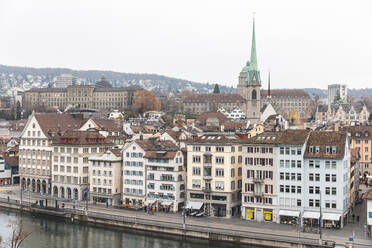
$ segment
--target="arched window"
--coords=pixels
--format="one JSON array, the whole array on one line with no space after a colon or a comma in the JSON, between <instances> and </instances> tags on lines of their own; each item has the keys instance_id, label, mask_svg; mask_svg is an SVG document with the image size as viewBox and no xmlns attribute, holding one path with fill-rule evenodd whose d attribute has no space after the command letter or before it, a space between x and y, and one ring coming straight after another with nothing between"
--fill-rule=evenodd
<instances>
[{"instance_id":1,"label":"arched window","mask_svg":"<svg viewBox=\"0 0 372 248\"><path fill-rule=\"evenodd\" d=\"M255 89L252 91L252 100L256 100L257 98L257 93Z\"/></svg>"}]
</instances>

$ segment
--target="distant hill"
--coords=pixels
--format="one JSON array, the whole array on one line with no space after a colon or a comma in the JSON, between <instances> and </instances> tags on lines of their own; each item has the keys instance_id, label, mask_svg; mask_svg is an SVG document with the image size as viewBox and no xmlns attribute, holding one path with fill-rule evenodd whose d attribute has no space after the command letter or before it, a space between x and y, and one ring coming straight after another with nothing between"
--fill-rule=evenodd
<instances>
[{"instance_id":1,"label":"distant hill","mask_svg":"<svg viewBox=\"0 0 372 248\"><path fill-rule=\"evenodd\" d=\"M34 79L36 78L39 83L43 84L52 82L53 78L61 74L71 74L79 78L81 82L88 84L92 84L99 80L103 74L115 86L122 86L139 85L146 89L154 91L171 91L175 92L185 90L193 90L204 93L211 92L213 91L215 83L202 83L196 82L154 74L138 73L126 73L110 71L96 70L74 70L66 68L43 68L21 67L0 65L0 79L9 81L10 86L14 86L25 82L30 82L30 78ZM234 91L234 88L220 85L220 92L230 92ZM34 80L31 80L31 85L32 83Z\"/></svg>"}]
</instances>

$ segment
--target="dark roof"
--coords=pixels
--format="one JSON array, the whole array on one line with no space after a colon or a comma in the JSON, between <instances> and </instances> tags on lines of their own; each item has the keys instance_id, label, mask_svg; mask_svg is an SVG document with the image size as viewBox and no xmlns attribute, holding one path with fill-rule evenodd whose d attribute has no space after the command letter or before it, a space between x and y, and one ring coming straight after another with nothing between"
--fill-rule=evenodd
<instances>
[{"instance_id":1,"label":"dark roof","mask_svg":"<svg viewBox=\"0 0 372 248\"><path fill-rule=\"evenodd\" d=\"M227 94L229 93L223 94L215 94L211 93L213 94L193 94L186 97L183 102L186 103L234 103L239 102L244 104L245 100L240 94Z\"/></svg>"},{"instance_id":2,"label":"dark roof","mask_svg":"<svg viewBox=\"0 0 372 248\"><path fill-rule=\"evenodd\" d=\"M98 119L98 118L96 119L92 119L102 130L111 131L122 131L121 125L119 120L111 119L102 119L104 118Z\"/></svg>"},{"instance_id":3,"label":"dark roof","mask_svg":"<svg viewBox=\"0 0 372 248\"><path fill-rule=\"evenodd\" d=\"M110 82L102 75L101 79L100 80L96 82L95 86L97 87L95 88L112 88L112 86Z\"/></svg>"},{"instance_id":4,"label":"dark roof","mask_svg":"<svg viewBox=\"0 0 372 248\"><path fill-rule=\"evenodd\" d=\"M33 88L25 92L67 92L67 88L59 88L49 87L51 88L47 87L49 88Z\"/></svg>"},{"instance_id":5,"label":"dark roof","mask_svg":"<svg viewBox=\"0 0 372 248\"><path fill-rule=\"evenodd\" d=\"M281 144L294 145L303 145L308 137L310 132L311 132L310 130L306 130L302 129L304 130L285 130L279 140L280 145Z\"/></svg>"},{"instance_id":6,"label":"dark roof","mask_svg":"<svg viewBox=\"0 0 372 248\"><path fill-rule=\"evenodd\" d=\"M310 135L307 144L306 150L304 156L308 158L342 158L344 157L346 141L347 137L347 133L343 131L314 131L310 133ZM336 146L336 154L326 154L326 146ZM320 153L309 153L309 146L320 146Z\"/></svg>"},{"instance_id":7,"label":"dark roof","mask_svg":"<svg viewBox=\"0 0 372 248\"><path fill-rule=\"evenodd\" d=\"M362 125L358 126L352 126L344 127L343 130L348 132L349 134L350 132L351 137L355 139L372 139L372 126L367 126Z\"/></svg>"},{"instance_id":8,"label":"dark roof","mask_svg":"<svg viewBox=\"0 0 372 248\"><path fill-rule=\"evenodd\" d=\"M305 90L299 89L276 89L272 90L272 88L270 91L272 99L273 98L296 98L294 97L301 98L310 98L309 94L304 91ZM267 97L268 91L266 90L261 90L260 93L262 98L263 98Z\"/></svg>"},{"instance_id":9,"label":"dark roof","mask_svg":"<svg viewBox=\"0 0 372 248\"><path fill-rule=\"evenodd\" d=\"M207 121L207 119L212 118L217 118L219 122L219 124L221 124L228 121L229 119L223 114L219 112L206 112L204 113L203 113L199 116L196 118L195 122L197 122L203 125L205 125Z\"/></svg>"},{"instance_id":10,"label":"dark roof","mask_svg":"<svg viewBox=\"0 0 372 248\"><path fill-rule=\"evenodd\" d=\"M193 139L189 139L187 142L188 144L192 144L194 143L198 144L199 143L204 144L202 143L213 144L230 144L241 143L242 139L241 141L240 137L235 134L223 133L213 133L207 134L209 133L205 134L204 134L199 137Z\"/></svg>"},{"instance_id":11,"label":"dark roof","mask_svg":"<svg viewBox=\"0 0 372 248\"><path fill-rule=\"evenodd\" d=\"M170 141L161 141L150 139L146 140L137 140L135 141L143 150L148 151L176 151L180 149L172 142Z\"/></svg>"},{"instance_id":12,"label":"dark roof","mask_svg":"<svg viewBox=\"0 0 372 248\"><path fill-rule=\"evenodd\" d=\"M109 149L115 156L120 157L122 156L122 150L118 148L112 148L110 149Z\"/></svg>"},{"instance_id":13,"label":"dark roof","mask_svg":"<svg viewBox=\"0 0 372 248\"><path fill-rule=\"evenodd\" d=\"M52 133L54 133L58 136L58 133L64 132L68 130L79 129L85 121L84 119L79 116L75 116L70 114L46 113L37 113L36 112L35 117L40 126L43 131L43 133L49 137L52 137Z\"/></svg>"},{"instance_id":14,"label":"dark roof","mask_svg":"<svg viewBox=\"0 0 372 248\"><path fill-rule=\"evenodd\" d=\"M110 145L112 144L108 142L105 137L101 135L98 131L80 131L74 130L76 131L68 131L61 135L53 139L52 144L53 145L78 145L76 146L83 145L100 145L105 144Z\"/></svg>"},{"instance_id":15,"label":"dark roof","mask_svg":"<svg viewBox=\"0 0 372 248\"><path fill-rule=\"evenodd\" d=\"M283 134L283 132L264 132L262 133L257 135L246 140L244 140L244 143L249 144L279 144L281 138Z\"/></svg>"},{"instance_id":16,"label":"dark roof","mask_svg":"<svg viewBox=\"0 0 372 248\"><path fill-rule=\"evenodd\" d=\"M172 159L176 156L178 151L146 151L145 155L143 156L146 158L155 158L168 159Z\"/></svg>"},{"instance_id":17,"label":"dark roof","mask_svg":"<svg viewBox=\"0 0 372 248\"><path fill-rule=\"evenodd\" d=\"M19 156L11 156L3 155L3 158L6 163L12 167L18 167L19 165Z\"/></svg>"}]
</instances>

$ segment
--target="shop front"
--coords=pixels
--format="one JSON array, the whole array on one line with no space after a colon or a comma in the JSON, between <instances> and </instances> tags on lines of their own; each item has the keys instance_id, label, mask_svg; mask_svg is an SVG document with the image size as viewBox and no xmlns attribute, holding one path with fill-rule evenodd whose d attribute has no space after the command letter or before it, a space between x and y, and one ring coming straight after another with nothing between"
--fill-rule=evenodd
<instances>
[{"instance_id":1,"label":"shop front","mask_svg":"<svg viewBox=\"0 0 372 248\"><path fill-rule=\"evenodd\" d=\"M322 215L323 227L325 228L329 228L329 229L333 228L337 229L341 228L341 216L340 214L332 213L323 213Z\"/></svg>"},{"instance_id":2,"label":"shop front","mask_svg":"<svg viewBox=\"0 0 372 248\"><path fill-rule=\"evenodd\" d=\"M263 214L264 212L264 221L267 222L272 222L273 220L273 210L269 209L264 209Z\"/></svg>"},{"instance_id":3,"label":"shop front","mask_svg":"<svg viewBox=\"0 0 372 248\"><path fill-rule=\"evenodd\" d=\"M299 221L300 211L282 210L280 210L279 213L279 223L281 224L285 224L294 225L299 223Z\"/></svg>"},{"instance_id":4,"label":"shop front","mask_svg":"<svg viewBox=\"0 0 372 248\"><path fill-rule=\"evenodd\" d=\"M255 218L255 212L254 208L246 208L245 211L245 219L250 220L254 220Z\"/></svg>"},{"instance_id":5,"label":"shop front","mask_svg":"<svg viewBox=\"0 0 372 248\"><path fill-rule=\"evenodd\" d=\"M304 227L318 227L319 225L320 212L305 211L303 214L303 223Z\"/></svg>"}]
</instances>

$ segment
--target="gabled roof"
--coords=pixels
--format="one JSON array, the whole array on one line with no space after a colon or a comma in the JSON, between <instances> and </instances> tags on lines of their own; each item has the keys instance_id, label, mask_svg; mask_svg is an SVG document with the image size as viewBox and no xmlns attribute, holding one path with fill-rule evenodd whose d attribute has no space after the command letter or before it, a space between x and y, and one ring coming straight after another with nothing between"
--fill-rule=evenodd
<instances>
[{"instance_id":1,"label":"gabled roof","mask_svg":"<svg viewBox=\"0 0 372 248\"><path fill-rule=\"evenodd\" d=\"M348 132L352 138L357 139L372 139L372 126L368 126L361 125L357 126L352 126L344 127L343 130Z\"/></svg>"},{"instance_id":2,"label":"gabled roof","mask_svg":"<svg viewBox=\"0 0 372 248\"><path fill-rule=\"evenodd\" d=\"M108 145L112 145L111 143L107 141L105 137L101 135L98 131L80 131L76 130L72 131L69 130L57 137L53 138L52 145L102 145L106 144Z\"/></svg>"},{"instance_id":3,"label":"gabled roof","mask_svg":"<svg viewBox=\"0 0 372 248\"><path fill-rule=\"evenodd\" d=\"M102 130L109 131L122 131L122 129L120 125L120 121L119 120L111 119L102 119L104 118L98 119L98 118L96 119L92 119Z\"/></svg>"},{"instance_id":4,"label":"gabled roof","mask_svg":"<svg viewBox=\"0 0 372 248\"><path fill-rule=\"evenodd\" d=\"M249 138L246 140L244 140L244 143L247 144L272 144L274 145L279 144L281 138L283 134L283 132L264 132L260 134L257 134L256 136Z\"/></svg>"},{"instance_id":5,"label":"gabled roof","mask_svg":"<svg viewBox=\"0 0 372 248\"><path fill-rule=\"evenodd\" d=\"M188 144L196 143L197 145L198 143L215 144L224 145L240 143L242 141L240 137L235 134L231 133L208 133L204 134L199 137L194 138L187 141Z\"/></svg>"},{"instance_id":6,"label":"gabled roof","mask_svg":"<svg viewBox=\"0 0 372 248\"><path fill-rule=\"evenodd\" d=\"M347 137L347 133L343 131L315 131L311 132L308 140L304 157L311 158L343 158L345 153L345 148ZM336 146L336 154L326 154L326 146ZM319 146L320 150L319 153L309 153L309 146Z\"/></svg>"},{"instance_id":7,"label":"gabled roof","mask_svg":"<svg viewBox=\"0 0 372 248\"><path fill-rule=\"evenodd\" d=\"M285 130L279 140L280 145L281 144L292 145L304 145L311 131L309 130Z\"/></svg>"},{"instance_id":8,"label":"gabled roof","mask_svg":"<svg viewBox=\"0 0 372 248\"><path fill-rule=\"evenodd\" d=\"M208 119L214 118L218 119L219 123L222 124L225 122L229 121L229 119L223 114L219 112L204 112L206 113L202 113L199 117L198 115L197 119L194 121L200 123L203 125L205 125Z\"/></svg>"},{"instance_id":9,"label":"gabled roof","mask_svg":"<svg viewBox=\"0 0 372 248\"><path fill-rule=\"evenodd\" d=\"M51 133L56 133L56 134L70 130L79 129L85 121L85 120L79 117L69 114L47 113L37 113L34 115L43 132L46 136L50 138L52 137Z\"/></svg>"}]
</instances>

